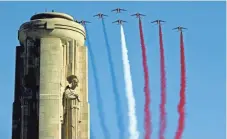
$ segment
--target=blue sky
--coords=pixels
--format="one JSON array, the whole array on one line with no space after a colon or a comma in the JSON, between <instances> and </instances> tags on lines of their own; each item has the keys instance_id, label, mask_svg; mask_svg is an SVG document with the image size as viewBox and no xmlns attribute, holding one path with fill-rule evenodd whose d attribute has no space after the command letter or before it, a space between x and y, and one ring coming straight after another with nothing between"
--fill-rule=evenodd
<instances>
[{"instance_id":1,"label":"blue sky","mask_svg":"<svg viewBox=\"0 0 227 139\"><path fill-rule=\"evenodd\" d=\"M225 76L225 41L226 35L225 2L0 2L0 25L1 35L0 40L1 44L0 59L0 86L1 90L0 105L0 135L2 139L7 139L11 138L11 123L14 88L15 56L15 47L19 44L17 38L17 31L22 23L29 20L32 15L39 12L50 11L54 9L55 11L67 13L80 20L83 19L93 22L88 27L90 39L95 56L98 70L98 76L100 80L102 97L105 104L103 107L106 114L107 124L111 134L112 139L118 139L117 132L117 126L114 102L110 75L101 21L91 16L98 12L102 12L109 15L105 20L110 45L113 54L114 66L116 73L122 106L124 113L121 121L124 122L126 131L128 126L127 109L127 100L125 96L123 72L120 39L120 26L110 23L118 18L128 21L125 27L126 38L133 81L137 107L136 111L138 119L138 126L141 133L141 139L144 132L143 125L144 87L142 63L139 35L138 20L129 15L136 12L140 12L147 15L142 21L147 51L147 56L150 75L150 83L152 103L151 103L153 135L154 139L158 138L158 133L160 93L160 81L158 27L149 23L150 21L158 19L166 20L168 22L163 25L163 36L165 51L166 68L167 78L167 120L166 139L173 139L176 129L178 117L177 110L177 106L179 99L180 80L179 37L179 33L171 29L179 25L181 25L190 29L184 32L187 79L187 85L186 126L183 139L225 139ZM92 129L97 139L103 139L98 117L96 95L90 61L89 63L89 97L91 108L91 119ZM109 11L117 7L125 8L129 11L117 15Z\"/></svg>"}]
</instances>

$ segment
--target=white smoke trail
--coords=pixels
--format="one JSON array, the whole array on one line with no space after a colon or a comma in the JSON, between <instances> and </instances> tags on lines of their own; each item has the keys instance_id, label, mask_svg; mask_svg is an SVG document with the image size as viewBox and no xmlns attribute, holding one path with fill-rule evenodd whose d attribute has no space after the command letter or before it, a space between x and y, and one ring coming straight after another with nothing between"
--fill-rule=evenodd
<instances>
[{"instance_id":1,"label":"white smoke trail","mask_svg":"<svg viewBox=\"0 0 227 139\"><path fill-rule=\"evenodd\" d=\"M126 88L126 96L128 100L128 108L129 124L129 128L130 138L128 139L138 139L139 137L139 133L137 129L137 124L136 109L135 98L134 98L132 82L131 75L130 66L128 58L128 49L127 51L125 36L123 27L122 25L120 26L121 30L121 34L122 52L122 58L124 70L124 76Z\"/></svg>"}]
</instances>

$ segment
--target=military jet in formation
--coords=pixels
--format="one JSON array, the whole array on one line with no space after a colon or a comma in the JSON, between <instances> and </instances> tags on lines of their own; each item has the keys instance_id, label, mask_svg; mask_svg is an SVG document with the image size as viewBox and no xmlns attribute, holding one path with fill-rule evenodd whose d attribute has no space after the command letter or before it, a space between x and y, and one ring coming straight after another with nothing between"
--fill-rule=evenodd
<instances>
[{"instance_id":1,"label":"military jet in formation","mask_svg":"<svg viewBox=\"0 0 227 139\"><path fill-rule=\"evenodd\" d=\"M113 9L112 12L116 11L116 13L121 13L121 11L127 11L127 10L119 8L115 8L117 9Z\"/></svg>"},{"instance_id":2,"label":"military jet in formation","mask_svg":"<svg viewBox=\"0 0 227 139\"><path fill-rule=\"evenodd\" d=\"M188 29L181 26L177 26L179 27L173 28L173 30L177 30L176 29L181 32L182 32L183 29Z\"/></svg>"},{"instance_id":3,"label":"military jet in formation","mask_svg":"<svg viewBox=\"0 0 227 139\"><path fill-rule=\"evenodd\" d=\"M93 16L94 17L98 16L99 19L104 17L105 16L109 16L101 13L99 13Z\"/></svg>"},{"instance_id":4,"label":"military jet in formation","mask_svg":"<svg viewBox=\"0 0 227 139\"><path fill-rule=\"evenodd\" d=\"M143 16L147 16L143 14L142 14L138 12L137 13L130 15L132 16L136 16L136 18L141 18ZM109 16L101 13L99 13L95 15L92 17L96 17L96 16L100 19L104 18L104 16ZM119 25L125 23L127 23L127 21L121 20L119 19L111 23L117 23ZM112 12L116 11L116 13L121 13L121 11L127 11L127 10L119 8L117 8L110 11ZM154 20L156 21L152 21L151 23L155 23L160 24L165 22L167 21L159 20ZM178 29L177 30L182 32L183 29L188 29L180 26L177 27L172 29L174 30ZM85 23L89 23L91 22L87 21L82 20L82 21L77 22L83 25L87 24Z\"/></svg>"},{"instance_id":5,"label":"military jet in formation","mask_svg":"<svg viewBox=\"0 0 227 139\"><path fill-rule=\"evenodd\" d=\"M92 22L82 20L77 22L80 24L85 25L86 23L90 23Z\"/></svg>"},{"instance_id":6,"label":"military jet in formation","mask_svg":"<svg viewBox=\"0 0 227 139\"><path fill-rule=\"evenodd\" d=\"M150 22L153 23L161 24L161 22L165 22L167 21L160 20L157 20Z\"/></svg>"},{"instance_id":7,"label":"military jet in formation","mask_svg":"<svg viewBox=\"0 0 227 139\"><path fill-rule=\"evenodd\" d=\"M136 18L140 18L142 16L147 16L143 14L141 14L137 12L136 14L130 15L132 16L136 16Z\"/></svg>"},{"instance_id":8,"label":"military jet in formation","mask_svg":"<svg viewBox=\"0 0 227 139\"><path fill-rule=\"evenodd\" d=\"M122 20L118 19L120 20L117 20L111 23L116 23L120 24L127 23L127 21Z\"/></svg>"}]
</instances>

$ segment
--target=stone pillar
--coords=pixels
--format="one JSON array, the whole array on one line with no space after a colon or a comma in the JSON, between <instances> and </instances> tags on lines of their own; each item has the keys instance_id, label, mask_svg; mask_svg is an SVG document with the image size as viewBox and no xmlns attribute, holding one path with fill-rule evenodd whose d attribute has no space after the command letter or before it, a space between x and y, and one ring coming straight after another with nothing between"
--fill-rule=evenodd
<instances>
[{"instance_id":1,"label":"stone pillar","mask_svg":"<svg viewBox=\"0 0 227 139\"><path fill-rule=\"evenodd\" d=\"M39 117L39 139L61 139L59 135L59 132L61 132L60 125L59 127L60 121L59 123L60 119L59 105L61 96L60 95L60 82L61 78L60 76L61 70L63 66L63 47L62 47L60 38L41 38L40 49L40 101L39 106L40 104Z\"/></svg>"},{"instance_id":2,"label":"stone pillar","mask_svg":"<svg viewBox=\"0 0 227 139\"><path fill-rule=\"evenodd\" d=\"M87 53L87 48L84 46L77 46L76 65L76 74L79 80L79 85L77 89L77 91L79 94L81 98L79 114L79 117L81 117L80 121L81 121L78 125L78 139L87 139L91 138L89 136L89 112L88 93L88 72Z\"/></svg>"}]
</instances>

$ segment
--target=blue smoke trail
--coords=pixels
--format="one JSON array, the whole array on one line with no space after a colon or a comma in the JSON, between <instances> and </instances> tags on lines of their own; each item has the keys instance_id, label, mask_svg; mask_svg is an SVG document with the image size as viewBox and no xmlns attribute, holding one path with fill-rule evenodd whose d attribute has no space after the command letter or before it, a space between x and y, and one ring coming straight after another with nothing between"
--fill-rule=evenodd
<instances>
[{"instance_id":1,"label":"blue smoke trail","mask_svg":"<svg viewBox=\"0 0 227 139\"><path fill-rule=\"evenodd\" d=\"M122 118L123 118L122 114L121 103L119 96L120 96L117 88L116 82L116 78L113 66L114 65L113 62L111 52L110 46L109 44L105 26L104 19L102 19L102 23L104 34L106 45L107 50L108 58L110 69L112 80L113 90L115 101L115 109L117 116L117 123L119 131L119 137L120 139L124 139L124 127Z\"/></svg>"},{"instance_id":2,"label":"blue smoke trail","mask_svg":"<svg viewBox=\"0 0 227 139\"><path fill-rule=\"evenodd\" d=\"M97 72L94 56L91 46L89 38L88 31L86 27L86 26L85 24L85 28L87 39L87 45L91 61L93 73L94 79L95 80L96 94L97 94L96 97L98 105L98 114L100 119L102 131L103 131L105 139L110 139L110 134L105 123L106 119L105 121L105 114L103 110L103 102L101 97L99 81L97 76Z\"/></svg>"}]
</instances>

